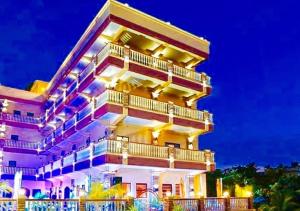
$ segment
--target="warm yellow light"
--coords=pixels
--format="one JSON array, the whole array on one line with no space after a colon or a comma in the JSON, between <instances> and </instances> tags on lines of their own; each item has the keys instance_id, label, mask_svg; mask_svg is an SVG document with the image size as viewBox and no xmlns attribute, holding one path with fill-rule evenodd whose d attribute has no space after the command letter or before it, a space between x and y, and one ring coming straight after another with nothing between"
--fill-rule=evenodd
<instances>
[{"instance_id":1,"label":"warm yellow light","mask_svg":"<svg viewBox=\"0 0 300 211\"><path fill-rule=\"evenodd\" d=\"M166 194L167 197L170 197L171 196L171 192L169 191L167 191Z\"/></svg>"},{"instance_id":2,"label":"warm yellow light","mask_svg":"<svg viewBox=\"0 0 300 211\"><path fill-rule=\"evenodd\" d=\"M231 196L230 195L228 191L224 191L223 193L223 197L227 198L227 197Z\"/></svg>"},{"instance_id":3,"label":"warm yellow light","mask_svg":"<svg viewBox=\"0 0 300 211\"><path fill-rule=\"evenodd\" d=\"M246 191L246 196L248 197L250 197L254 194L250 191Z\"/></svg>"},{"instance_id":4,"label":"warm yellow light","mask_svg":"<svg viewBox=\"0 0 300 211\"><path fill-rule=\"evenodd\" d=\"M152 134L153 138L157 139L160 133L159 131L153 131Z\"/></svg>"}]
</instances>

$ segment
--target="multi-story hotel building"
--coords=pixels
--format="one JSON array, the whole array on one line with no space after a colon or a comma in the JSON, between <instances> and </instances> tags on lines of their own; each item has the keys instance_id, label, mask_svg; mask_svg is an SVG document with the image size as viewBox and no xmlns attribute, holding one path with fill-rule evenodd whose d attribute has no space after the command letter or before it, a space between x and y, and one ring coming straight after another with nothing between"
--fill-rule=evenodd
<instances>
[{"instance_id":1,"label":"multi-story hotel building","mask_svg":"<svg viewBox=\"0 0 300 211\"><path fill-rule=\"evenodd\" d=\"M121 181L130 196L141 197L146 189L158 192L159 196L176 195L183 197L206 196L206 172L215 170L214 153L209 150L200 150L198 143L199 136L212 131L213 127L212 116L209 112L197 110L197 102L211 93L210 77L204 73L196 72L194 68L209 56L209 42L180 29L167 22L162 21L141 12L125 4L109 0L96 16L50 82L35 81L30 91L0 86L0 136L1 144L0 153L1 181L13 186L15 172L22 171L22 187L26 188L32 196L36 191L49 192L59 198L70 197L66 189L88 189L89 181L99 181L109 186L111 181Z\"/></svg>"}]
</instances>

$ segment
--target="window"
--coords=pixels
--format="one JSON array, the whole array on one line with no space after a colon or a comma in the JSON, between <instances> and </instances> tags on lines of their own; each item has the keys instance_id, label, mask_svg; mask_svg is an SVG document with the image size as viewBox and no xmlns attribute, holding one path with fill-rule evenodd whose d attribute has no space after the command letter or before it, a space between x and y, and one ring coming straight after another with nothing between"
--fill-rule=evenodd
<instances>
[{"instance_id":1,"label":"window","mask_svg":"<svg viewBox=\"0 0 300 211\"><path fill-rule=\"evenodd\" d=\"M27 112L27 116L30 117L34 117L34 113L30 112Z\"/></svg>"},{"instance_id":2,"label":"window","mask_svg":"<svg viewBox=\"0 0 300 211\"><path fill-rule=\"evenodd\" d=\"M162 185L162 189L163 197L165 197L170 196L172 193L172 184L164 184Z\"/></svg>"},{"instance_id":3,"label":"window","mask_svg":"<svg viewBox=\"0 0 300 211\"><path fill-rule=\"evenodd\" d=\"M17 110L14 110L13 113L15 115L21 115L21 111Z\"/></svg>"},{"instance_id":4,"label":"window","mask_svg":"<svg viewBox=\"0 0 300 211\"><path fill-rule=\"evenodd\" d=\"M18 141L19 140L19 136L17 135L13 135L12 133L11 138L11 140Z\"/></svg>"},{"instance_id":5,"label":"window","mask_svg":"<svg viewBox=\"0 0 300 211\"><path fill-rule=\"evenodd\" d=\"M145 183L136 183L136 197L139 198L146 198L147 196L147 192L146 194L147 188L147 184Z\"/></svg>"},{"instance_id":6,"label":"window","mask_svg":"<svg viewBox=\"0 0 300 211\"><path fill-rule=\"evenodd\" d=\"M176 196L180 196L181 194L181 190L180 192L181 188L180 184L177 184L175 185L176 189Z\"/></svg>"},{"instance_id":7,"label":"window","mask_svg":"<svg viewBox=\"0 0 300 211\"><path fill-rule=\"evenodd\" d=\"M124 191L127 196L131 191L131 183L122 183L122 188Z\"/></svg>"},{"instance_id":8,"label":"window","mask_svg":"<svg viewBox=\"0 0 300 211\"><path fill-rule=\"evenodd\" d=\"M16 167L16 161L12 160L10 160L9 163L9 167Z\"/></svg>"},{"instance_id":9,"label":"window","mask_svg":"<svg viewBox=\"0 0 300 211\"><path fill-rule=\"evenodd\" d=\"M169 147L180 148L180 144L176 143L169 142L165 142L165 146Z\"/></svg>"}]
</instances>

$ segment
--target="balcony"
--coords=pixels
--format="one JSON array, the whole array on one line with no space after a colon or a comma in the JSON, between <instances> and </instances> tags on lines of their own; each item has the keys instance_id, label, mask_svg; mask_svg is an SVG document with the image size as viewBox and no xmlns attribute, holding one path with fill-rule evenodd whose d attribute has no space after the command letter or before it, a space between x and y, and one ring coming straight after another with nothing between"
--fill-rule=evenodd
<instances>
[{"instance_id":1,"label":"balcony","mask_svg":"<svg viewBox=\"0 0 300 211\"><path fill-rule=\"evenodd\" d=\"M26 116L18 115L7 113L0 112L0 121L2 121L6 123L7 125L20 127L31 128L35 129L39 128L39 125L41 122L39 118L32 117Z\"/></svg>"},{"instance_id":2,"label":"balcony","mask_svg":"<svg viewBox=\"0 0 300 211\"><path fill-rule=\"evenodd\" d=\"M106 90L105 92L95 99L95 111L104 104L107 103L119 104L130 107L148 111L168 115L172 114L171 116L192 120L194 120L207 123L212 124L213 120L211 114L205 111L201 111L194 109L179 106L171 103L167 103L159 101L138 96L133 95L129 95L125 93L112 90Z\"/></svg>"},{"instance_id":3,"label":"balcony","mask_svg":"<svg viewBox=\"0 0 300 211\"><path fill-rule=\"evenodd\" d=\"M210 77L203 73L199 73L194 70L185 68L174 64L171 62L167 61L144 54L135 50L112 43L108 43L97 56L95 62L97 66L101 64L107 56L112 56L129 62L129 70L137 73L144 74L134 69L134 64L140 65L145 67L148 69L154 70L154 72L149 70L149 73L145 72L146 74L153 73L148 76L151 78L156 76L159 72L164 73L161 77L157 77L161 79L163 78L167 80L170 76L174 78L173 83L180 86L184 86L190 82L191 82L198 87L197 85L201 85L201 88L206 87L211 87ZM186 87L194 90L195 86L188 87ZM81 73L85 75L85 73Z\"/></svg>"},{"instance_id":4,"label":"balcony","mask_svg":"<svg viewBox=\"0 0 300 211\"><path fill-rule=\"evenodd\" d=\"M22 167L18 167L2 166L1 168L0 166L1 179L14 179L14 175L18 172L22 172L22 178L28 180L36 180L36 173L37 175L36 169L32 168Z\"/></svg>"},{"instance_id":5,"label":"balcony","mask_svg":"<svg viewBox=\"0 0 300 211\"><path fill-rule=\"evenodd\" d=\"M35 142L31 142L22 140L18 140L4 139L0 139L3 143L4 151L8 152L23 153L29 153L34 154L38 153L39 147L40 147L40 143Z\"/></svg>"},{"instance_id":6,"label":"balcony","mask_svg":"<svg viewBox=\"0 0 300 211\"><path fill-rule=\"evenodd\" d=\"M94 143L84 146L75 152L72 152L66 155L62 158L39 169L38 171L40 175L44 175L48 178L55 176L89 168L93 166L97 166L107 164L119 164L137 166L148 166L165 168L188 169L193 169L207 171L214 169L214 153L208 150L203 151L182 149L155 145L138 143L119 140L107 140L101 139Z\"/></svg>"}]
</instances>

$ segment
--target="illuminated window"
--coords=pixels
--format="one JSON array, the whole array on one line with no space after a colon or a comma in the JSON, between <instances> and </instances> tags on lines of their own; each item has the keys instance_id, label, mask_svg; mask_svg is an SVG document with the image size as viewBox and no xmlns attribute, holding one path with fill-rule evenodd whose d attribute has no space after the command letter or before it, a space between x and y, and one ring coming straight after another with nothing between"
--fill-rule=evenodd
<instances>
[{"instance_id":1,"label":"illuminated window","mask_svg":"<svg viewBox=\"0 0 300 211\"><path fill-rule=\"evenodd\" d=\"M21 115L21 111L17 110L14 110L13 113L15 115Z\"/></svg>"},{"instance_id":2,"label":"illuminated window","mask_svg":"<svg viewBox=\"0 0 300 211\"><path fill-rule=\"evenodd\" d=\"M147 188L147 184L145 183L137 183L136 186L136 197L139 198L146 198L147 196L147 192L146 194Z\"/></svg>"},{"instance_id":3,"label":"illuminated window","mask_svg":"<svg viewBox=\"0 0 300 211\"><path fill-rule=\"evenodd\" d=\"M11 167L16 167L16 161L12 160L10 160L8 164L10 168Z\"/></svg>"},{"instance_id":4,"label":"illuminated window","mask_svg":"<svg viewBox=\"0 0 300 211\"><path fill-rule=\"evenodd\" d=\"M129 194L131 191L131 183L122 183L122 189L126 192L124 193Z\"/></svg>"},{"instance_id":5,"label":"illuminated window","mask_svg":"<svg viewBox=\"0 0 300 211\"><path fill-rule=\"evenodd\" d=\"M181 190L180 192L181 187L180 189L180 184L176 184L175 186L176 190L176 196L180 196Z\"/></svg>"},{"instance_id":6,"label":"illuminated window","mask_svg":"<svg viewBox=\"0 0 300 211\"><path fill-rule=\"evenodd\" d=\"M30 117L34 117L34 113L30 112L27 112L27 116Z\"/></svg>"},{"instance_id":7,"label":"illuminated window","mask_svg":"<svg viewBox=\"0 0 300 211\"><path fill-rule=\"evenodd\" d=\"M164 197L168 196L167 193L171 194L172 192L172 184L164 184L162 185L162 189L163 197Z\"/></svg>"},{"instance_id":8,"label":"illuminated window","mask_svg":"<svg viewBox=\"0 0 300 211\"><path fill-rule=\"evenodd\" d=\"M19 140L19 136L17 135L13 135L12 133L11 138L11 140L18 141Z\"/></svg>"}]
</instances>

